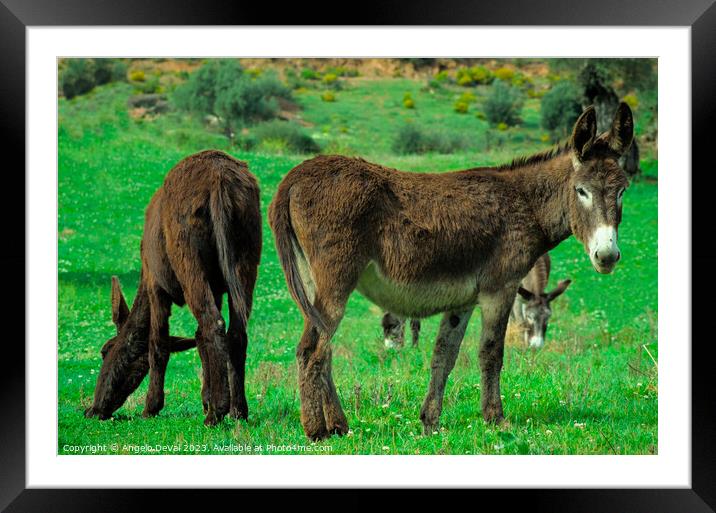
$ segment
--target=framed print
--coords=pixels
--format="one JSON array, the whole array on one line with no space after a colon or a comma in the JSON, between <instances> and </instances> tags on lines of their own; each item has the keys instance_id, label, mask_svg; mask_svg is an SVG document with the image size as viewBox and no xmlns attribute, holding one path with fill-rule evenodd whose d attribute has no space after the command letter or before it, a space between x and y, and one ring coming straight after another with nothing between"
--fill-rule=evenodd
<instances>
[{"instance_id":1,"label":"framed print","mask_svg":"<svg viewBox=\"0 0 716 513\"><path fill-rule=\"evenodd\" d=\"M579 9L454 5L454 10L379 8L371 20L360 14L351 26L281 25L289 10L271 19L272 26L245 25L265 18L227 6L152 5L141 12L128 3L101 9L76 1L64 5L6 2L1 11L7 72L3 97L5 154L18 156L27 174L7 173L15 182L6 201L8 287L20 291L20 268L25 270L24 348L11 346L3 390L6 410L2 505L10 510L115 508L143 500L129 488L265 488L470 488L489 495L508 487L533 508L569 511L712 511L714 507L714 402L709 385L710 347L694 328L705 323L712 300L694 295L693 276L710 276L709 185L693 186L691 169L705 169L711 132L715 9L709 2L611 8L584 4ZM15 293L8 309L21 307Z\"/></svg>"}]
</instances>

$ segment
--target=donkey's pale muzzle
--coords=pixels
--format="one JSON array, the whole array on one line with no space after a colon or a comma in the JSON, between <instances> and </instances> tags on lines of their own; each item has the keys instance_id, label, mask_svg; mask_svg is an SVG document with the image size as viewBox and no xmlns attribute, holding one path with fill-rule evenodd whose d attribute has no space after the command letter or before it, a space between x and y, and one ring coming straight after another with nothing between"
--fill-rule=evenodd
<instances>
[{"instance_id":1,"label":"donkey's pale muzzle","mask_svg":"<svg viewBox=\"0 0 716 513\"><path fill-rule=\"evenodd\" d=\"M611 226L602 225L596 229L589 242L589 250L590 258L595 269L602 274L607 274L611 273L619 260L621 256L617 243L617 232L615 228Z\"/></svg>"}]
</instances>

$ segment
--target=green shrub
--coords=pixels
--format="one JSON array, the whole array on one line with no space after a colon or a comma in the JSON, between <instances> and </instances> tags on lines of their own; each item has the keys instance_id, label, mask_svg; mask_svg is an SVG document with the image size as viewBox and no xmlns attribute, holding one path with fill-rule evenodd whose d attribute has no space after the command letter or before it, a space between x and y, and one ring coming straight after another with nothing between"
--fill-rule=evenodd
<instances>
[{"instance_id":1,"label":"green shrub","mask_svg":"<svg viewBox=\"0 0 716 513\"><path fill-rule=\"evenodd\" d=\"M135 92L137 93L148 94L163 93L164 89L160 83L159 77L153 76L146 80L135 84Z\"/></svg>"},{"instance_id":2,"label":"green shrub","mask_svg":"<svg viewBox=\"0 0 716 513\"><path fill-rule=\"evenodd\" d=\"M60 74L60 86L64 96L68 99L84 94L92 90L95 86L104 84L115 81L121 81L126 80L126 65L121 61L114 59L68 59L64 68Z\"/></svg>"},{"instance_id":3,"label":"green shrub","mask_svg":"<svg viewBox=\"0 0 716 513\"><path fill-rule=\"evenodd\" d=\"M456 101L453 107L453 110L458 113L463 114L467 113L469 109L469 104L466 102L458 100L459 101Z\"/></svg>"},{"instance_id":4,"label":"green shrub","mask_svg":"<svg viewBox=\"0 0 716 513\"><path fill-rule=\"evenodd\" d=\"M439 72L434 76L434 80L438 81L439 82L448 82L450 77L449 78L449 74L447 70L444 70Z\"/></svg>"},{"instance_id":5,"label":"green shrub","mask_svg":"<svg viewBox=\"0 0 716 513\"><path fill-rule=\"evenodd\" d=\"M510 68L506 67L501 67L495 71L495 77L503 81L511 82L515 74L514 70Z\"/></svg>"},{"instance_id":6,"label":"green shrub","mask_svg":"<svg viewBox=\"0 0 716 513\"><path fill-rule=\"evenodd\" d=\"M496 126L500 123L504 123L509 126L517 125L521 120L520 115L523 104L523 99L519 90L508 85L501 80L494 83L491 87L490 92L484 102L483 109L487 118L491 125Z\"/></svg>"},{"instance_id":7,"label":"green shrub","mask_svg":"<svg viewBox=\"0 0 716 513\"><path fill-rule=\"evenodd\" d=\"M482 85L488 85L493 82L495 77L493 73L487 68L483 66L476 66L471 68L470 69L470 75L474 83Z\"/></svg>"},{"instance_id":8,"label":"green shrub","mask_svg":"<svg viewBox=\"0 0 716 513\"><path fill-rule=\"evenodd\" d=\"M406 92L403 97L402 101L403 105L406 109L414 109L415 105L414 98L413 100L412 95L410 92Z\"/></svg>"},{"instance_id":9,"label":"green shrub","mask_svg":"<svg viewBox=\"0 0 716 513\"><path fill-rule=\"evenodd\" d=\"M473 81L472 77L468 74L463 74L458 76L457 80L457 84L464 87L468 87L473 85Z\"/></svg>"},{"instance_id":10,"label":"green shrub","mask_svg":"<svg viewBox=\"0 0 716 513\"><path fill-rule=\"evenodd\" d=\"M336 66L334 67L330 67L325 70L325 74L333 74L339 77L356 77L360 75L357 69L354 69L343 66Z\"/></svg>"},{"instance_id":11,"label":"green shrub","mask_svg":"<svg viewBox=\"0 0 716 513\"><path fill-rule=\"evenodd\" d=\"M541 103L541 127L550 131L558 137L563 137L569 134L576 120L579 116L581 112L580 97L580 92L576 86L570 81L562 81L557 83L543 96Z\"/></svg>"},{"instance_id":12,"label":"green shrub","mask_svg":"<svg viewBox=\"0 0 716 513\"><path fill-rule=\"evenodd\" d=\"M511 82L513 86L518 87L532 87L534 81L529 77L519 72L512 77Z\"/></svg>"},{"instance_id":13,"label":"green shrub","mask_svg":"<svg viewBox=\"0 0 716 513\"><path fill-rule=\"evenodd\" d=\"M324 84L329 85L329 86L335 83L338 79L338 75L337 75L333 73L328 73L323 76L322 80Z\"/></svg>"},{"instance_id":14,"label":"green shrub","mask_svg":"<svg viewBox=\"0 0 716 513\"><path fill-rule=\"evenodd\" d=\"M177 88L174 94L175 105L180 109L200 115L213 114L223 121L226 134L231 137L237 128L276 117L279 110L278 99L291 99L290 90L280 82L275 74L267 72L255 77L245 73L238 61L233 59L211 60L194 72L186 82Z\"/></svg>"},{"instance_id":15,"label":"green shrub","mask_svg":"<svg viewBox=\"0 0 716 513\"><path fill-rule=\"evenodd\" d=\"M534 99L538 98L542 98L546 93L547 92L543 89L537 89L531 88L527 90L527 93L528 97Z\"/></svg>"},{"instance_id":16,"label":"green shrub","mask_svg":"<svg viewBox=\"0 0 716 513\"><path fill-rule=\"evenodd\" d=\"M421 154L430 152L447 154L470 148L470 142L468 138L463 135L442 131L434 131L426 130L412 124L406 124L400 128L393 142L392 147L393 151L398 154Z\"/></svg>"},{"instance_id":17,"label":"green shrub","mask_svg":"<svg viewBox=\"0 0 716 513\"><path fill-rule=\"evenodd\" d=\"M293 68L288 68L284 71L284 75L287 87L293 90L299 89L305 86L305 81L298 74Z\"/></svg>"},{"instance_id":18,"label":"green shrub","mask_svg":"<svg viewBox=\"0 0 716 513\"><path fill-rule=\"evenodd\" d=\"M471 92L467 91L461 94L458 101L464 102L469 104L474 102L476 100L476 96Z\"/></svg>"},{"instance_id":19,"label":"green shrub","mask_svg":"<svg viewBox=\"0 0 716 513\"><path fill-rule=\"evenodd\" d=\"M117 82L126 81L127 77L127 64L118 59L113 59L103 58L101 59L94 59L95 65L95 81L97 85L101 85L112 82Z\"/></svg>"},{"instance_id":20,"label":"green shrub","mask_svg":"<svg viewBox=\"0 0 716 513\"><path fill-rule=\"evenodd\" d=\"M320 148L310 135L305 132L301 127L293 123L285 121L275 120L264 123L258 125L252 130L252 134L256 141L264 148L272 148L277 151L281 151L282 147L288 151L301 154L310 154L319 152Z\"/></svg>"},{"instance_id":21,"label":"green shrub","mask_svg":"<svg viewBox=\"0 0 716 513\"><path fill-rule=\"evenodd\" d=\"M318 72L310 68L304 68L301 72L301 77L305 80L317 80L321 77L320 76Z\"/></svg>"},{"instance_id":22,"label":"green shrub","mask_svg":"<svg viewBox=\"0 0 716 513\"><path fill-rule=\"evenodd\" d=\"M326 91L322 93L321 98L324 102L335 102L336 98L335 94L331 91Z\"/></svg>"},{"instance_id":23,"label":"green shrub","mask_svg":"<svg viewBox=\"0 0 716 513\"><path fill-rule=\"evenodd\" d=\"M142 70L134 70L129 73L129 78L131 81L140 82L144 82L146 78L145 76L145 72Z\"/></svg>"}]
</instances>

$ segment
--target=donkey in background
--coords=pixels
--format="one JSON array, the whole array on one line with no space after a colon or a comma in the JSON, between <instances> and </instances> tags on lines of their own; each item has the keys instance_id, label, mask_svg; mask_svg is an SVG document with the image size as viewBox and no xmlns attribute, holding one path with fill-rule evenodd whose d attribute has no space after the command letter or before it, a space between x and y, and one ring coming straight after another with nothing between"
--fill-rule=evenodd
<instances>
[{"instance_id":1,"label":"donkey in background","mask_svg":"<svg viewBox=\"0 0 716 513\"><path fill-rule=\"evenodd\" d=\"M548 322L552 312L550 306L551 302L562 294L571 283L569 279L560 281L555 289L547 293L545 289L549 280L551 263L549 254L545 253L538 260L521 283L515 301L510 319L516 323L523 331L525 342L530 348L541 348L544 344ZM385 346L394 349L403 347L405 336L405 320L390 312L386 312L383 317L382 322ZM410 319L410 324L413 347L417 347L421 325L419 319Z\"/></svg>"},{"instance_id":2,"label":"donkey in background","mask_svg":"<svg viewBox=\"0 0 716 513\"><path fill-rule=\"evenodd\" d=\"M550 306L552 301L561 295L572 282L568 279L560 281L555 289L549 292L544 292L549 280L551 265L550 255L546 253L540 257L527 275L522 281L512 309L511 318L523 331L525 343L531 348L540 349L544 344L548 322L552 312Z\"/></svg>"},{"instance_id":3,"label":"donkey in background","mask_svg":"<svg viewBox=\"0 0 716 513\"><path fill-rule=\"evenodd\" d=\"M454 366L472 310L479 303L482 317L480 351L482 416L486 421L499 422L504 418L500 387L506 325L520 282L539 257L573 234L582 242L596 271L610 274L621 255L617 246L617 231L621 218L622 195L629 183L617 160L633 141L633 117L630 109L624 102L618 107L609 131L597 136L595 109L588 107L576 121L570 142L558 150L516 160L507 166L434 174L401 172L359 159L340 156L320 156L301 163L284 177L270 206L269 219L290 293L304 315L304 329L297 351L302 426L309 439L321 439L349 431L332 377L331 340L344 314L349 295L356 289L375 304L404 318L421 318L443 312L431 365L432 378L420 415L426 434L437 429L447 377Z\"/></svg>"},{"instance_id":4,"label":"donkey in background","mask_svg":"<svg viewBox=\"0 0 716 513\"><path fill-rule=\"evenodd\" d=\"M196 346L202 362L203 379L201 392L207 425L215 425L229 412L232 417L247 419L248 409L245 393L246 326L251 310L253 293L262 244L258 184L245 164L220 151L204 151L185 158L170 171L161 187L153 196L146 211L141 250L142 265L139 288L131 311L127 306L117 279L112 278L112 317L118 333L105 343L101 351L103 361L95 390L93 405L85 411L85 416L107 419L121 406L149 372L150 380L143 416L154 416L163 408L165 373L170 353ZM172 303L182 306L186 303L199 324L194 340L169 337L169 319ZM230 318L227 333L221 313L222 296L228 292Z\"/></svg>"}]
</instances>

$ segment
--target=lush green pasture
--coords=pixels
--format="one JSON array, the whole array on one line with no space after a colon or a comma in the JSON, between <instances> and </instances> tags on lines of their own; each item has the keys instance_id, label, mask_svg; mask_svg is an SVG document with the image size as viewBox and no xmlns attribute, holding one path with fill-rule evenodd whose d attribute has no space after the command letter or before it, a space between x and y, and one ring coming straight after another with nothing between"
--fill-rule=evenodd
<instances>
[{"instance_id":1,"label":"lush green pasture","mask_svg":"<svg viewBox=\"0 0 716 513\"><path fill-rule=\"evenodd\" d=\"M81 413L90 403L101 362L99 348L114 332L110 311L110 276L119 276L130 304L136 291L139 267L139 249L145 205L173 164L191 152L216 146L248 162L260 183L264 213L281 178L305 156L232 152L224 137L207 133L196 121L172 113L151 121L136 122L127 115L128 85L114 85L59 105L59 210L58 453L71 453L74 445L103 444L98 453L150 452L128 446L168 444L162 453L222 453L222 447L233 446L233 454L252 452L276 453L268 446L294 445L288 453L308 451L335 454L647 454L657 452L657 186L654 180L636 181L625 194L620 243L623 259L612 276L595 273L581 245L573 237L553 251L552 283L569 276L574 283L556 303L545 349L529 352L513 336L508 342L501 381L508 424L497 428L483 423L479 409L480 390L477 351L481 323L476 310L446 390L441 431L424 437L418 415L429 380L430 357L439 319L425 320L420 347L396 351L383 348L379 309L355 293L334 340L334 378L352 431L319 444L308 444L301 430L294 351L302 329L301 317L286 288L268 225L264 222L264 248L250 326L247 383L250 417L248 422L225 421L216 428L204 428L200 394L200 359L194 350L172 356L166 378L166 407L156 419L141 418L146 382L109 421L86 420ZM500 146L490 142L485 120L452 112L452 93L430 93L413 81L354 79L333 104L320 101L320 93L311 89L297 94L310 132L329 151L358 154L391 166L414 171L444 171L504 161L518 155L547 148L539 129L539 101L527 101L523 128L506 134ZM390 141L403 119L473 133L482 151L457 155L391 156ZM196 324L188 310L175 308L171 321L172 334L192 335ZM418 107L413 111L401 108L402 94L411 91ZM655 160L650 159L650 174L656 175Z\"/></svg>"}]
</instances>

